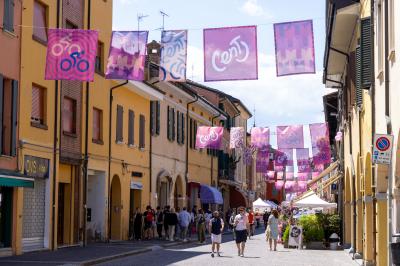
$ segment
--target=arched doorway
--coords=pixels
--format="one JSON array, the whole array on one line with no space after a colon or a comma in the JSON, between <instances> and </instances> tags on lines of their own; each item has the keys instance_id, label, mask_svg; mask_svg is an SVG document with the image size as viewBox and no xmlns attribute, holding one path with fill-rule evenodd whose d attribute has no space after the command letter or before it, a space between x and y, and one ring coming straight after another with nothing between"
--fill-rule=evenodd
<instances>
[{"instance_id":1,"label":"arched doorway","mask_svg":"<svg viewBox=\"0 0 400 266\"><path fill-rule=\"evenodd\" d=\"M122 209L121 198L121 185L119 177L115 175L112 180L111 187L111 196L110 194L111 202L111 239L114 240L120 240L121 238L121 213Z\"/></svg>"},{"instance_id":2,"label":"arched doorway","mask_svg":"<svg viewBox=\"0 0 400 266\"><path fill-rule=\"evenodd\" d=\"M161 170L157 177L157 204L162 208L163 208L168 205L170 205L170 196L172 179L170 173L165 170Z\"/></svg>"},{"instance_id":3,"label":"arched doorway","mask_svg":"<svg viewBox=\"0 0 400 266\"><path fill-rule=\"evenodd\" d=\"M174 186L174 206L175 208L179 207L181 208L183 207L184 199L183 187L183 182L181 176L177 176Z\"/></svg>"}]
</instances>

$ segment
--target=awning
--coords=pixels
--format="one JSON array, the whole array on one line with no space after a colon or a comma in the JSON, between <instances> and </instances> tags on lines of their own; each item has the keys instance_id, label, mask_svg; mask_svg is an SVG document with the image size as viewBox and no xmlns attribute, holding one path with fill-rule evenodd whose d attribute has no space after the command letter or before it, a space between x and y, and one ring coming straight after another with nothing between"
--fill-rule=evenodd
<instances>
[{"instance_id":1,"label":"awning","mask_svg":"<svg viewBox=\"0 0 400 266\"><path fill-rule=\"evenodd\" d=\"M336 208L338 204L334 203L330 203L323 200L314 193L310 194L305 197L294 203L295 208L296 207L315 208Z\"/></svg>"},{"instance_id":2,"label":"awning","mask_svg":"<svg viewBox=\"0 0 400 266\"><path fill-rule=\"evenodd\" d=\"M221 192L216 188L211 186L205 185L201 185L200 192L200 199L201 203L210 204L223 204L223 198Z\"/></svg>"},{"instance_id":3,"label":"awning","mask_svg":"<svg viewBox=\"0 0 400 266\"><path fill-rule=\"evenodd\" d=\"M13 187L26 187L33 188L34 186L34 179L23 175L18 173L8 174L9 173L5 174L3 173L1 174L0 175L0 186Z\"/></svg>"},{"instance_id":4,"label":"awning","mask_svg":"<svg viewBox=\"0 0 400 266\"><path fill-rule=\"evenodd\" d=\"M339 166L339 162L337 161L333 163L319 174L316 178L312 179L309 183L308 181L308 187L309 187L313 184L317 182L324 177L330 173L334 170Z\"/></svg>"}]
</instances>

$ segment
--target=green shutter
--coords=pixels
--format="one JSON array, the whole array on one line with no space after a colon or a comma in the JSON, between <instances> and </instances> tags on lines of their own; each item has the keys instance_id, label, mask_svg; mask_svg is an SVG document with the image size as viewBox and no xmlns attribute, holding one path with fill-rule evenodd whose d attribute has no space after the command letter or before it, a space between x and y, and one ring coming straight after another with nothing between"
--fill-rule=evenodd
<instances>
[{"instance_id":1,"label":"green shutter","mask_svg":"<svg viewBox=\"0 0 400 266\"><path fill-rule=\"evenodd\" d=\"M360 47L357 47L356 50L356 61L355 59L356 65L356 100L355 98L357 107L362 105L362 99L363 101L362 94L363 96L362 90L361 83L362 85L361 76L362 71L361 68L361 51Z\"/></svg>"},{"instance_id":2,"label":"green shutter","mask_svg":"<svg viewBox=\"0 0 400 266\"><path fill-rule=\"evenodd\" d=\"M18 111L18 81L16 80L12 80L12 115L11 134L11 156L16 156L17 152L17 129L18 123L17 119Z\"/></svg>"},{"instance_id":3,"label":"green shutter","mask_svg":"<svg viewBox=\"0 0 400 266\"><path fill-rule=\"evenodd\" d=\"M155 115L156 117L155 103L156 102L152 101L150 103L150 131L152 136L155 135L155 120L156 122Z\"/></svg>"},{"instance_id":4,"label":"green shutter","mask_svg":"<svg viewBox=\"0 0 400 266\"><path fill-rule=\"evenodd\" d=\"M361 20L361 76L361 88L369 89L371 82L372 59L372 55L371 34L371 18L369 17Z\"/></svg>"}]
</instances>

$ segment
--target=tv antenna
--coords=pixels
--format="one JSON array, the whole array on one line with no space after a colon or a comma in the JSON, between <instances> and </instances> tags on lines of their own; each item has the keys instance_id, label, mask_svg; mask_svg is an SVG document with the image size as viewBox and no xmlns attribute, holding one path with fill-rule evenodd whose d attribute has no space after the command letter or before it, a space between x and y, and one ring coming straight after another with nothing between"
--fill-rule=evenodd
<instances>
[{"instance_id":1,"label":"tv antenna","mask_svg":"<svg viewBox=\"0 0 400 266\"><path fill-rule=\"evenodd\" d=\"M138 30L139 33L140 29L140 22L145 18L149 16L150 15L138 14L137 16Z\"/></svg>"},{"instance_id":2,"label":"tv antenna","mask_svg":"<svg viewBox=\"0 0 400 266\"><path fill-rule=\"evenodd\" d=\"M256 109L254 104L253 115L253 121L254 119L253 123L253 127L256 127Z\"/></svg>"},{"instance_id":3,"label":"tv antenna","mask_svg":"<svg viewBox=\"0 0 400 266\"><path fill-rule=\"evenodd\" d=\"M165 17L169 17L169 15L163 11L161 10L159 11L162 17L162 25L161 30L163 31L165 27Z\"/></svg>"}]
</instances>

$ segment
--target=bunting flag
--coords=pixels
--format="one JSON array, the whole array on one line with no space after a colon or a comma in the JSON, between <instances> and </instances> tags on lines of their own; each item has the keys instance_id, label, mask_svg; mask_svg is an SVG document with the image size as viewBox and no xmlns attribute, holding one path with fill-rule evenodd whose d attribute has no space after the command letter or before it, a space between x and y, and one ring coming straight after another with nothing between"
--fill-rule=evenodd
<instances>
[{"instance_id":1,"label":"bunting flag","mask_svg":"<svg viewBox=\"0 0 400 266\"><path fill-rule=\"evenodd\" d=\"M204 81L210 81L237 80L253 80L258 79L257 46L257 31L256 26L244 26L240 27L216 28L204 29L203 34L204 40Z\"/></svg>"},{"instance_id":2,"label":"bunting flag","mask_svg":"<svg viewBox=\"0 0 400 266\"><path fill-rule=\"evenodd\" d=\"M297 74L315 73L315 55L314 48L313 25L312 20L308 20L304 21L300 21L274 24L275 43L276 61L276 68L277 76L281 76Z\"/></svg>"},{"instance_id":3,"label":"bunting flag","mask_svg":"<svg viewBox=\"0 0 400 266\"><path fill-rule=\"evenodd\" d=\"M282 169L287 166L293 166L293 150L291 149L283 149L275 152L275 167L279 168L277 169Z\"/></svg>"},{"instance_id":4,"label":"bunting flag","mask_svg":"<svg viewBox=\"0 0 400 266\"><path fill-rule=\"evenodd\" d=\"M169 31L162 31L161 42L161 57L160 64L159 79L163 81L177 81L182 82L186 80L187 46L187 42L188 34L187 30L173 30Z\"/></svg>"},{"instance_id":5,"label":"bunting flag","mask_svg":"<svg viewBox=\"0 0 400 266\"><path fill-rule=\"evenodd\" d=\"M280 190L284 187L285 183L284 181L279 180L275 182L275 188L276 190Z\"/></svg>"},{"instance_id":6,"label":"bunting flag","mask_svg":"<svg viewBox=\"0 0 400 266\"><path fill-rule=\"evenodd\" d=\"M270 136L269 128L257 127L253 127L251 130L251 144L256 147L261 149L267 147L269 144L269 134Z\"/></svg>"},{"instance_id":7,"label":"bunting flag","mask_svg":"<svg viewBox=\"0 0 400 266\"><path fill-rule=\"evenodd\" d=\"M201 126L197 128L196 141L196 149L206 148L215 149L221 149L222 140L223 132L223 127L213 127Z\"/></svg>"},{"instance_id":8,"label":"bunting flag","mask_svg":"<svg viewBox=\"0 0 400 266\"><path fill-rule=\"evenodd\" d=\"M311 173L298 173L297 179L299 180L297 181L307 181L311 179Z\"/></svg>"},{"instance_id":9,"label":"bunting flag","mask_svg":"<svg viewBox=\"0 0 400 266\"><path fill-rule=\"evenodd\" d=\"M250 147L246 147L243 149L243 153L242 158L245 165L251 165L255 156L257 152L257 149L253 146L248 146Z\"/></svg>"},{"instance_id":10,"label":"bunting flag","mask_svg":"<svg viewBox=\"0 0 400 266\"><path fill-rule=\"evenodd\" d=\"M94 76L95 64L94 65L97 50L98 36L98 32L93 30L69 29L48 29L48 35L47 52L45 76L45 80L68 80L89 81L93 81Z\"/></svg>"},{"instance_id":11,"label":"bunting flag","mask_svg":"<svg viewBox=\"0 0 400 266\"><path fill-rule=\"evenodd\" d=\"M309 149L307 148L299 148L301 149L296 149L296 154L298 170L298 173L308 173L312 170L311 169L309 158Z\"/></svg>"},{"instance_id":12,"label":"bunting flag","mask_svg":"<svg viewBox=\"0 0 400 266\"><path fill-rule=\"evenodd\" d=\"M144 70L146 54L146 50L148 31L113 31L112 34L111 44L109 54L105 75L107 79L136 80L141 81L144 79Z\"/></svg>"},{"instance_id":13,"label":"bunting flag","mask_svg":"<svg viewBox=\"0 0 400 266\"><path fill-rule=\"evenodd\" d=\"M303 192L307 191L307 181L298 181L297 184L297 192Z\"/></svg>"},{"instance_id":14,"label":"bunting flag","mask_svg":"<svg viewBox=\"0 0 400 266\"><path fill-rule=\"evenodd\" d=\"M286 178L284 179L289 180L294 180L294 172L290 171L287 171L286 174ZM291 170L293 170L292 168Z\"/></svg>"},{"instance_id":15,"label":"bunting flag","mask_svg":"<svg viewBox=\"0 0 400 266\"><path fill-rule=\"evenodd\" d=\"M242 148L244 144L245 135L244 128L242 127L231 127L230 132L230 148L233 149L238 148Z\"/></svg>"},{"instance_id":16,"label":"bunting flag","mask_svg":"<svg viewBox=\"0 0 400 266\"><path fill-rule=\"evenodd\" d=\"M303 148L304 146L303 130L303 126L301 125L295 125L291 126L278 126L277 129L277 140L278 148L281 149L286 149Z\"/></svg>"},{"instance_id":17,"label":"bunting flag","mask_svg":"<svg viewBox=\"0 0 400 266\"><path fill-rule=\"evenodd\" d=\"M315 124L309 124L311 138L313 157L313 161L315 165L319 165L318 164L322 165L327 164L331 162L331 154L330 149L329 132L328 127L326 123L319 123Z\"/></svg>"},{"instance_id":18,"label":"bunting flag","mask_svg":"<svg viewBox=\"0 0 400 266\"><path fill-rule=\"evenodd\" d=\"M260 150L257 152L256 165L256 172L259 173L267 173L269 164L269 150Z\"/></svg>"},{"instance_id":19,"label":"bunting flag","mask_svg":"<svg viewBox=\"0 0 400 266\"><path fill-rule=\"evenodd\" d=\"M296 185L295 181L286 181L284 187L285 187L285 191L290 192L294 192L295 188L295 183Z\"/></svg>"}]
</instances>

